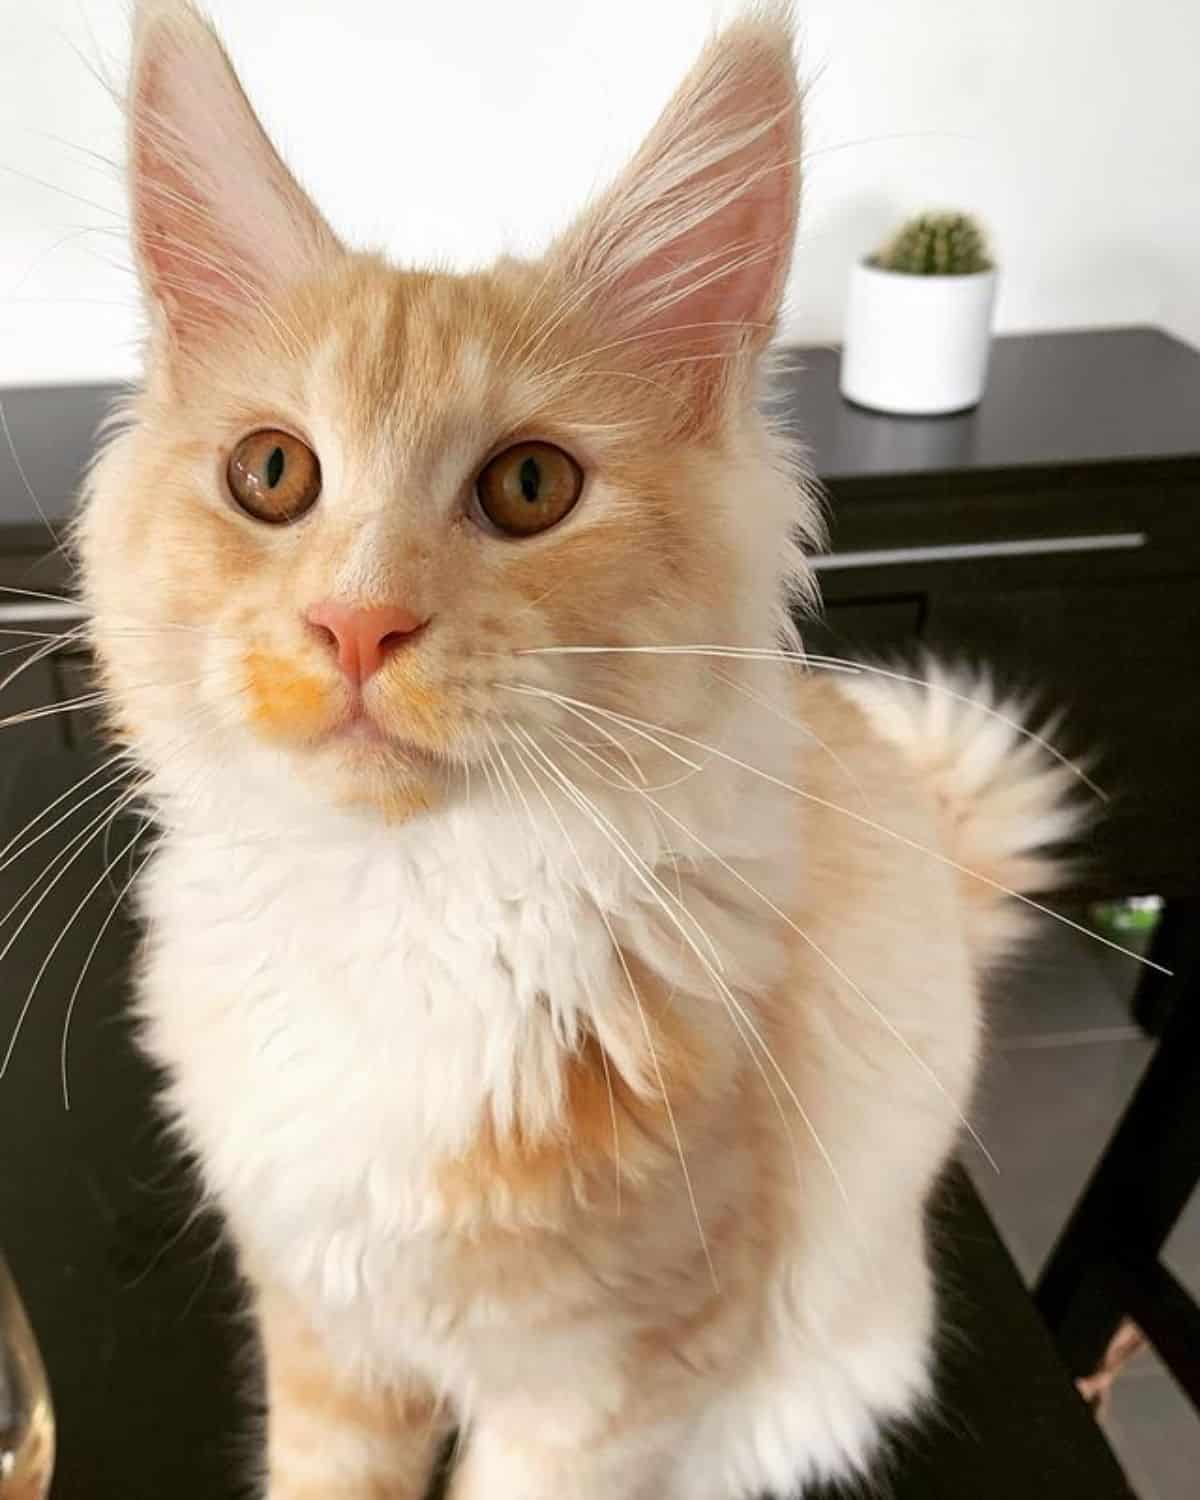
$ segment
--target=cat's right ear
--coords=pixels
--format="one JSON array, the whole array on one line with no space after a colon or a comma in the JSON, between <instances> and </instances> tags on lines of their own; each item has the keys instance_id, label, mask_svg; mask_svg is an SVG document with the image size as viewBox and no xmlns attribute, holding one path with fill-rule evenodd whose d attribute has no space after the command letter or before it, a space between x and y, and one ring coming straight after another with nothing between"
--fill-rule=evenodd
<instances>
[{"instance_id":1,"label":"cat's right ear","mask_svg":"<svg viewBox=\"0 0 1200 1500\"><path fill-rule=\"evenodd\" d=\"M270 305L294 283L314 273L340 251L336 237L281 160L261 126L213 29L185 0L137 0L128 102L128 152L134 244L145 288L170 344L186 348L206 341L217 329Z\"/></svg>"}]
</instances>

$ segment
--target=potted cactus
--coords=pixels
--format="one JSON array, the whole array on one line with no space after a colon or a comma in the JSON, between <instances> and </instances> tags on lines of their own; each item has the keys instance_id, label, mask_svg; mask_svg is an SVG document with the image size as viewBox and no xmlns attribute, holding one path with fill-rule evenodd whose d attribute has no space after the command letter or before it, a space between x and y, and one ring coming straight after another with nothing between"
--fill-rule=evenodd
<instances>
[{"instance_id":1,"label":"potted cactus","mask_svg":"<svg viewBox=\"0 0 1200 1500\"><path fill-rule=\"evenodd\" d=\"M980 401L985 383L996 275L982 231L970 217L953 213L925 213L909 221L879 252L853 267L841 370L841 393L854 403L889 413L933 415L969 409Z\"/></svg>"}]
</instances>

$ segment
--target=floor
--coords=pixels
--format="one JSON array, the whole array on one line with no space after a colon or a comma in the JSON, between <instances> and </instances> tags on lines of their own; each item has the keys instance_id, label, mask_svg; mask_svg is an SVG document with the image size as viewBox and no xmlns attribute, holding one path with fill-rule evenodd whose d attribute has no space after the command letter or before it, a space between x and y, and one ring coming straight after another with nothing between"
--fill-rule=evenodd
<instances>
[{"instance_id":1,"label":"floor","mask_svg":"<svg viewBox=\"0 0 1200 1500\"><path fill-rule=\"evenodd\" d=\"M973 1124L999 1166L998 1173L969 1142L963 1157L1023 1275L1034 1280L1154 1047L1131 1022L1129 1005L1137 964L1082 935L1048 921L1033 949L992 987L988 1007L991 1041ZM1140 1500L1195 1500L1200 1462L1200 1419L1151 1353L1140 1353L1126 1366L1118 1382L1104 1426ZM1166 1259L1180 1280L1200 1297L1200 1197L1198 1193L1168 1246Z\"/></svg>"}]
</instances>

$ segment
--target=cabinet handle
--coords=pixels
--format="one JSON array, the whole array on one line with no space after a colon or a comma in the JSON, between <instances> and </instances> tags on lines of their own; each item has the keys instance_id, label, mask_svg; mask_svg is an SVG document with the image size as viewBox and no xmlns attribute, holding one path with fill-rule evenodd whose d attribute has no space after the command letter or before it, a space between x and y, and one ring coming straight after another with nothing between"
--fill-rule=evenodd
<instances>
[{"instance_id":1,"label":"cabinet handle","mask_svg":"<svg viewBox=\"0 0 1200 1500\"><path fill-rule=\"evenodd\" d=\"M1148 535L1143 532L1132 532L1056 537L1030 538L1005 541L919 546L839 552L812 556L809 561L814 570L826 570L1008 557L1140 549L1148 544Z\"/></svg>"},{"instance_id":2,"label":"cabinet handle","mask_svg":"<svg viewBox=\"0 0 1200 1500\"><path fill-rule=\"evenodd\" d=\"M27 622L78 621L86 618L86 613L82 606L69 600L55 602L48 599L43 602L0 603L0 625Z\"/></svg>"}]
</instances>

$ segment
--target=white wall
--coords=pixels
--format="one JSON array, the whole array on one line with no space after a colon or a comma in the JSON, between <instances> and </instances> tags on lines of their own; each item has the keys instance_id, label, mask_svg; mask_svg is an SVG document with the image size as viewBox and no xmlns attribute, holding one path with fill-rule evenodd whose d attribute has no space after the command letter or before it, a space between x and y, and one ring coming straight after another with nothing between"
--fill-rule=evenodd
<instances>
[{"instance_id":1,"label":"white wall","mask_svg":"<svg viewBox=\"0 0 1200 1500\"><path fill-rule=\"evenodd\" d=\"M838 337L847 265L907 213L932 205L976 210L991 227L1003 270L999 325L1012 329L1153 320L1200 344L1200 121L1195 72L1200 49L1200 3L1192 0L796 0L806 33L806 71L812 77L806 210L785 331L813 341ZM351 242L384 244L399 257L479 262L501 248L535 247L618 162L648 125L719 11L715 0L209 0L252 95L288 158ZM101 158L120 155L119 111L92 70L121 81L128 0L0 0L0 384L128 374L136 365L136 302L123 243L119 177Z\"/></svg>"}]
</instances>

